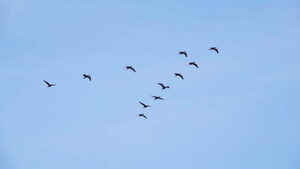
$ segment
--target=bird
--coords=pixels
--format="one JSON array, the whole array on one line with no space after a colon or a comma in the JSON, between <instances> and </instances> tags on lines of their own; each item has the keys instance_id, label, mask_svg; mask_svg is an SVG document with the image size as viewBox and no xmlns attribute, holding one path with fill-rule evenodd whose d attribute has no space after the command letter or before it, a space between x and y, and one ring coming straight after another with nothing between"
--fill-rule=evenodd
<instances>
[{"instance_id":1,"label":"bird","mask_svg":"<svg viewBox=\"0 0 300 169\"><path fill-rule=\"evenodd\" d=\"M147 105L141 102L138 102L144 107L142 108L147 108L152 106L148 105Z\"/></svg>"},{"instance_id":2,"label":"bird","mask_svg":"<svg viewBox=\"0 0 300 169\"><path fill-rule=\"evenodd\" d=\"M161 91L162 90L163 90L167 88L171 88L168 86L166 86L162 83L156 83L162 87Z\"/></svg>"},{"instance_id":3,"label":"bird","mask_svg":"<svg viewBox=\"0 0 300 169\"><path fill-rule=\"evenodd\" d=\"M175 77L177 76L181 78L183 81L184 79L184 78L182 74L180 73L174 73Z\"/></svg>"},{"instance_id":4,"label":"bird","mask_svg":"<svg viewBox=\"0 0 300 169\"><path fill-rule=\"evenodd\" d=\"M91 78L90 74L86 75L88 74L83 74L83 79L84 79L88 78L89 80L90 82L91 80Z\"/></svg>"},{"instance_id":5,"label":"bird","mask_svg":"<svg viewBox=\"0 0 300 169\"><path fill-rule=\"evenodd\" d=\"M212 47L210 48L208 49L210 50L214 50L218 55L219 53L219 52L217 48L218 47Z\"/></svg>"},{"instance_id":6,"label":"bird","mask_svg":"<svg viewBox=\"0 0 300 169\"><path fill-rule=\"evenodd\" d=\"M136 71L133 67L134 66L126 66L126 70L130 70L129 69L133 71L133 72L137 72Z\"/></svg>"},{"instance_id":7,"label":"bird","mask_svg":"<svg viewBox=\"0 0 300 169\"><path fill-rule=\"evenodd\" d=\"M198 68L198 64L197 66L196 62L189 62L189 65L192 65L196 67L197 68Z\"/></svg>"},{"instance_id":8,"label":"bird","mask_svg":"<svg viewBox=\"0 0 300 169\"><path fill-rule=\"evenodd\" d=\"M150 96L154 98L154 100L165 100L160 96Z\"/></svg>"},{"instance_id":9,"label":"bird","mask_svg":"<svg viewBox=\"0 0 300 169\"><path fill-rule=\"evenodd\" d=\"M50 84L48 81L44 80L43 81L47 84L48 88L54 86L56 86L56 84Z\"/></svg>"},{"instance_id":10,"label":"bird","mask_svg":"<svg viewBox=\"0 0 300 169\"><path fill-rule=\"evenodd\" d=\"M144 117L146 119L148 118L143 114L139 114L138 116L140 117Z\"/></svg>"},{"instance_id":11,"label":"bird","mask_svg":"<svg viewBox=\"0 0 300 169\"><path fill-rule=\"evenodd\" d=\"M186 51L181 51L177 54L181 55L185 55L185 57L188 57L188 55Z\"/></svg>"}]
</instances>

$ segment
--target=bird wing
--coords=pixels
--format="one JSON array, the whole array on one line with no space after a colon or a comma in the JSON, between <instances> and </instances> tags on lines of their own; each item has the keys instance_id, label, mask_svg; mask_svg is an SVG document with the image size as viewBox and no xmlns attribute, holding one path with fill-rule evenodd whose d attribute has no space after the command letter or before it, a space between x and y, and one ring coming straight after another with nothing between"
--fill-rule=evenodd
<instances>
[{"instance_id":1,"label":"bird wing","mask_svg":"<svg viewBox=\"0 0 300 169\"><path fill-rule=\"evenodd\" d=\"M218 54L219 52L217 48L214 49Z\"/></svg>"},{"instance_id":2,"label":"bird wing","mask_svg":"<svg viewBox=\"0 0 300 169\"><path fill-rule=\"evenodd\" d=\"M126 69L129 69L133 71L133 72L137 72L136 71L132 66L126 66Z\"/></svg>"},{"instance_id":3,"label":"bird wing","mask_svg":"<svg viewBox=\"0 0 300 169\"><path fill-rule=\"evenodd\" d=\"M191 62L188 64L193 65L198 68L198 66L195 62Z\"/></svg>"},{"instance_id":4,"label":"bird wing","mask_svg":"<svg viewBox=\"0 0 300 169\"><path fill-rule=\"evenodd\" d=\"M49 86L51 86L51 84L45 80L43 81Z\"/></svg>"},{"instance_id":5,"label":"bird wing","mask_svg":"<svg viewBox=\"0 0 300 169\"><path fill-rule=\"evenodd\" d=\"M158 86L159 84L162 88L163 87L165 86L161 83L158 83Z\"/></svg>"},{"instance_id":6,"label":"bird wing","mask_svg":"<svg viewBox=\"0 0 300 169\"><path fill-rule=\"evenodd\" d=\"M137 71L135 69L131 67L130 69L135 72Z\"/></svg>"},{"instance_id":7,"label":"bird wing","mask_svg":"<svg viewBox=\"0 0 300 169\"><path fill-rule=\"evenodd\" d=\"M142 113L142 118L143 116L146 120L148 118L143 114Z\"/></svg>"},{"instance_id":8,"label":"bird wing","mask_svg":"<svg viewBox=\"0 0 300 169\"><path fill-rule=\"evenodd\" d=\"M88 76L89 81L93 80L91 78L91 76Z\"/></svg>"},{"instance_id":9,"label":"bird wing","mask_svg":"<svg viewBox=\"0 0 300 169\"><path fill-rule=\"evenodd\" d=\"M146 104L145 104L141 102L138 102L145 107L146 107Z\"/></svg>"}]
</instances>

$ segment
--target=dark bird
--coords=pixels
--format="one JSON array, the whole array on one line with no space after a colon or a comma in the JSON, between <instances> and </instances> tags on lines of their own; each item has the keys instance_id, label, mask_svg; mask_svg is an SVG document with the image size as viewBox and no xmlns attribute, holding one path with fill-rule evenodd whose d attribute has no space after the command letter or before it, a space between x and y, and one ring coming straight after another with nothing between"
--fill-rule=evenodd
<instances>
[{"instance_id":1,"label":"dark bird","mask_svg":"<svg viewBox=\"0 0 300 169\"><path fill-rule=\"evenodd\" d=\"M196 67L197 68L198 68L198 64L197 66L196 62L190 62L189 65L192 65Z\"/></svg>"},{"instance_id":2,"label":"dark bird","mask_svg":"<svg viewBox=\"0 0 300 169\"><path fill-rule=\"evenodd\" d=\"M154 100L165 100L160 96L150 96L154 98Z\"/></svg>"},{"instance_id":3,"label":"dark bird","mask_svg":"<svg viewBox=\"0 0 300 169\"><path fill-rule=\"evenodd\" d=\"M149 105L147 105L141 102L138 102L144 107L142 108L152 107Z\"/></svg>"},{"instance_id":4,"label":"dark bird","mask_svg":"<svg viewBox=\"0 0 300 169\"><path fill-rule=\"evenodd\" d=\"M185 55L185 57L188 57L188 55L186 51L181 51L177 54L181 55Z\"/></svg>"},{"instance_id":5,"label":"dark bird","mask_svg":"<svg viewBox=\"0 0 300 169\"><path fill-rule=\"evenodd\" d=\"M217 48L218 47L213 47L209 48L209 50L213 50L214 51L218 54L219 54L219 52Z\"/></svg>"},{"instance_id":6,"label":"dark bird","mask_svg":"<svg viewBox=\"0 0 300 169\"><path fill-rule=\"evenodd\" d=\"M88 74L83 74L83 79L84 79L88 78L89 80L90 82L91 80L91 78L90 74L86 75Z\"/></svg>"},{"instance_id":7,"label":"dark bird","mask_svg":"<svg viewBox=\"0 0 300 169\"><path fill-rule=\"evenodd\" d=\"M136 71L132 66L126 66L126 70L130 70L129 69L133 71L133 72L137 72Z\"/></svg>"},{"instance_id":8,"label":"dark bird","mask_svg":"<svg viewBox=\"0 0 300 169\"><path fill-rule=\"evenodd\" d=\"M163 88L160 90L163 90L167 88L171 88L168 86L166 86L162 83L158 83L158 85L159 85Z\"/></svg>"},{"instance_id":9,"label":"dark bird","mask_svg":"<svg viewBox=\"0 0 300 169\"><path fill-rule=\"evenodd\" d=\"M138 116L140 117L144 117L146 119L148 118L143 114L139 114Z\"/></svg>"},{"instance_id":10,"label":"dark bird","mask_svg":"<svg viewBox=\"0 0 300 169\"><path fill-rule=\"evenodd\" d=\"M177 76L181 78L183 81L184 79L184 78L182 74L180 73L174 73L175 77Z\"/></svg>"},{"instance_id":11,"label":"dark bird","mask_svg":"<svg viewBox=\"0 0 300 169\"><path fill-rule=\"evenodd\" d=\"M56 84L50 84L48 81L44 80L43 80L47 85L49 87L56 86Z\"/></svg>"}]
</instances>

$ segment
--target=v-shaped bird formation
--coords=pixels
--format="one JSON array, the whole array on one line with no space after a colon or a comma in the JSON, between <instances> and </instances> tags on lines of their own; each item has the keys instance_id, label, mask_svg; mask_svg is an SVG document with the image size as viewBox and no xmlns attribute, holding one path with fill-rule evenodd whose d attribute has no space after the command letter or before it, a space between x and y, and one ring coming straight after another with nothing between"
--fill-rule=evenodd
<instances>
[{"instance_id":1,"label":"v-shaped bird formation","mask_svg":"<svg viewBox=\"0 0 300 169\"><path fill-rule=\"evenodd\" d=\"M157 83L161 88L161 90L170 89L170 86L166 85L162 83ZM142 109L145 109L151 107L153 106L144 103L140 101L138 102L142 107ZM83 79L87 79L90 81L92 81L92 78L90 74L82 74L83 78ZM56 86L56 84L51 83L45 80L43 80L45 84L46 84L48 88ZM135 73L137 72L135 68L131 65L125 67L126 70L130 70ZM199 68L199 66L195 61L187 63L190 66L194 66L195 68ZM184 80L184 75L183 77L182 73L174 73L174 76L179 78L183 80ZM188 54L187 51L179 51L178 53L179 55L183 55L187 58L188 58ZM219 49L218 51L217 47L210 47L208 50L216 52L218 55L219 53ZM154 100L163 100L165 99L160 96L155 96L151 95L151 96L153 99ZM146 119L147 119L147 116L143 113L138 114L138 116L143 118Z\"/></svg>"}]
</instances>

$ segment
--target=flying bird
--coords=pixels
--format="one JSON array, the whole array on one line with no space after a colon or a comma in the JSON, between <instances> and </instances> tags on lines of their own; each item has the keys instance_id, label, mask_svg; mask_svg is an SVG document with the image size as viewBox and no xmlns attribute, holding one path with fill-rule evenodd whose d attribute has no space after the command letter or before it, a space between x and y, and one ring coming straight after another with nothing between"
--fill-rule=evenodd
<instances>
[{"instance_id":1,"label":"flying bird","mask_svg":"<svg viewBox=\"0 0 300 169\"><path fill-rule=\"evenodd\" d=\"M185 57L188 57L188 55L186 51L181 51L177 54L181 55L185 55Z\"/></svg>"},{"instance_id":2,"label":"flying bird","mask_svg":"<svg viewBox=\"0 0 300 169\"><path fill-rule=\"evenodd\" d=\"M150 96L154 98L154 100L165 100L160 96Z\"/></svg>"},{"instance_id":3,"label":"flying bird","mask_svg":"<svg viewBox=\"0 0 300 169\"><path fill-rule=\"evenodd\" d=\"M196 67L197 68L198 68L198 64L197 66L196 62L189 62L189 65L192 65Z\"/></svg>"},{"instance_id":4,"label":"flying bird","mask_svg":"<svg viewBox=\"0 0 300 169\"><path fill-rule=\"evenodd\" d=\"M144 117L146 119L148 118L143 114L139 114L138 116L140 117Z\"/></svg>"},{"instance_id":5,"label":"flying bird","mask_svg":"<svg viewBox=\"0 0 300 169\"><path fill-rule=\"evenodd\" d=\"M159 85L163 88L160 90L163 90L171 87L167 86L166 86L162 83L158 83L158 85Z\"/></svg>"},{"instance_id":6,"label":"flying bird","mask_svg":"<svg viewBox=\"0 0 300 169\"><path fill-rule=\"evenodd\" d=\"M133 72L137 72L136 71L132 66L126 66L126 70L130 70L129 69L133 71Z\"/></svg>"},{"instance_id":7,"label":"flying bird","mask_svg":"<svg viewBox=\"0 0 300 169\"><path fill-rule=\"evenodd\" d=\"M84 79L88 78L89 80L90 82L91 80L91 78L90 74L86 75L88 74L83 74L83 79Z\"/></svg>"},{"instance_id":8,"label":"flying bird","mask_svg":"<svg viewBox=\"0 0 300 169\"><path fill-rule=\"evenodd\" d=\"M48 88L54 86L56 86L56 84L50 84L48 81L44 80L43 81L47 84Z\"/></svg>"},{"instance_id":9,"label":"flying bird","mask_svg":"<svg viewBox=\"0 0 300 169\"><path fill-rule=\"evenodd\" d=\"M213 50L214 51L218 54L219 54L219 52L217 48L218 47L213 47L209 48L209 50Z\"/></svg>"},{"instance_id":10,"label":"flying bird","mask_svg":"<svg viewBox=\"0 0 300 169\"><path fill-rule=\"evenodd\" d=\"M138 102L144 107L142 108L152 107L149 105L147 105L141 102Z\"/></svg>"},{"instance_id":11,"label":"flying bird","mask_svg":"<svg viewBox=\"0 0 300 169\"><path fill-rule=\"evenodd\" d=\"M181 78L183 81L184 79L184 78L182 74L180 73L174 73L175 77L177 76Z\"/></svg>"}]
</instances>

